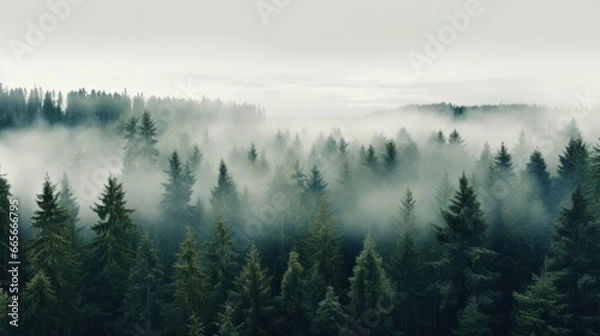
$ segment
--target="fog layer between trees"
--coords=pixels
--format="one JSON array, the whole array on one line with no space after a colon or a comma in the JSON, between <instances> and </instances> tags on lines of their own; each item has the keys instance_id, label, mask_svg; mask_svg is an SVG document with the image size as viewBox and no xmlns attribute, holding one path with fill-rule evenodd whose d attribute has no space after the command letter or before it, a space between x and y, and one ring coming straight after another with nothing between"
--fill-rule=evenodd
<instances>
[{"instance_id":1,"label":"fog layer between trees","mask_svg":"<svg viewBox=\"0 0 600 336\"><path fill-rule=\"evenodd\" d=\"M271 118L257 105L228 103L205 98L200 101L79 90L67 94L6 88L0 90L0 192L19 199L22 247L26 271L22 276L23 334L45 335L112 334L135 335L137 329L160 330L172 335L306 335L371 334L540 335L599 334L600 227L597 216L600 204L600 154L593 126L597 125L593 111L580 108L570 110L521 105L464 107L447 104L407 106L358 118ZM8 236L8 222L2 219L3 235Z\"/></svg>"}]
</instances>

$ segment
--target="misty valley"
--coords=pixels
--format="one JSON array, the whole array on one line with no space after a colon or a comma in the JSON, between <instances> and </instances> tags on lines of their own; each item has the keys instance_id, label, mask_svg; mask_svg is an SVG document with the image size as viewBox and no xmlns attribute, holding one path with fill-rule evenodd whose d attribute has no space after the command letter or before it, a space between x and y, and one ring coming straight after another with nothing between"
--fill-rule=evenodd
<instances>
[{"instance_id":1,"label":"misty valley","mask_svg":"<svg viewBox=\"0 0 600 336\"><path fill-rule=\"evenodd\" d=\"M403 106L358 117L271 117L260 105L207 98L187 99L81 89L67 93L0 86L0 335L187 335L253 336L264 335L499 335L600 335L600 141L598 137L598 107L583 103L571 109L519 104L465 106L446 103Z\"/></svg>"}]
</instances>

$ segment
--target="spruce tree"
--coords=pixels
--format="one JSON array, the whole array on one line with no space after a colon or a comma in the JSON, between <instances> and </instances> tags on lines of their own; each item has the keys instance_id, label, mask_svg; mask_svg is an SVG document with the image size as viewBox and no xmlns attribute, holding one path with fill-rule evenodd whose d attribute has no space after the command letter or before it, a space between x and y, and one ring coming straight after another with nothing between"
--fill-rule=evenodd
<instances>
[{"instance_id":1,"label":"spruce tree","mask_svg":"<svg viewBox=\"0 0 600 336\"><path fill-rule=\"evenodd\" d=\"M147 110L143 114L139 131L140 139L139 153L141 161L141 163L147 167L153 167L157 162L159 153L155 146L157 142L156 137L157 136L155 123L152 119L151 115Z\"/></svg>"},{"instance_id":2,"label":"spruce tree","mask_svg":"<svg viewBox=\"0 0 600 336\"><path fill-rule=\"evenodd\" d=\"M353 272L353 276L349 279L350 283L350 290L348 294L350 301L349 309L351 318L355 320L365 320L365 314L369 315L368 320L372 318L381 322L379 324L369 325L372 333L378 335L392 335L392 318L391 313L394 306L394 292L388 276L383 267L381 258L376 249L376 245L372 238L368 235L364 240L363 249L357 257Z\"/></svg>"},{"instance_id":3,"label":"spruce tree","mask_svg":"<svg viewBox=\"0 0 600 336\"><path fill-rule=\"evenodd\" d=\"M205 327L200 318L199 318L194 312L190 318L190 323L188 326L188 331L187 336L204 336L205 334Z\"/></svg>"},{"instance_id":4,"label":"spruce tree","mask_svg":"<svg viewBox=\"0 0 600 336\"><path fill-rule=\"evenodd\" d=\"M65 209L69 217L68 222L68 231L71 236L70 238L77 253L82 244L79 233L81 229L76 227L79 220L79 206L76 198L74 194L69 180L64 173L60 185L60 190L58 200L58 204L64 209Z\"/></svg>"},{"instance_id":5,"label":"spruce tree","mask_svg":"<svg viewBox=\"0 0 600 336\"><path fill-rule=\"evenodd\" d=\"M311 324L311 331L313 335L318 336L341 335L345 335L349 329L348 327L349 317L344 311L337 296L336 297L332 286L327 286L324 299L318 303L318 307L316 311L315 316Z\"/></svg>"},{"instance_id":6,"label":"spruce tree","mask_svg":"<svg viewBox=\"0 0 600 336\"><path fill-rule=\"evenodd\" d=\"M162 296L163 280L163 274L158 256L158 252L147 230L143 235L136 252L136 257L134 266L132 267L128 277L128 284L125 292L122 311L123 315L119 318L119 323L121 330L126 330L133 331L136 324L143 326L147 333L161 325L159 321L163 306L164 300Z\"/></svg>"},{"instance_id":7,"label":"spruce tree","mask_svg":"<svg viewBox=\"0 0 600 336\"><path fill-rule=\"evenodd\" d=\"M212 241L209 242L206 254L206 258L208 266L208 273L211 293L213 293L213 302L211 306L214 312L227 301L229 292L231 291L236 276L236 272L238 267L235 261L237 256L233 249L233 240L231 239L228 225L226 221L222 219L217 219L215 223Z\"/></svg>"},{"instance_id":8,"label":"spruce tree","mask_svg":"<svg viewBox=\"0 0 600 336\"><path fill-rule=\"evenodd\" d=\"M594 218L583 195L581 188L577 187L571 197L571 207L562 209L559 220L555 228L555 234L549 252L550 271L557 273L556 284L559 291L565 294L566 301L569 306L569 312L573 317L571 328L576 335L585 335L594 333L600 330L600 257L600 224Z\"/></svg>"},{"instance_id":9,"label":"spruce tree","mask_svg":"<svg viewBox=\"0 0 600 336\"><path fill-rule=\"evenodd\" d=\"M43 272L48 278L53 290L61 300L61 309L53 311L55 318L63 321L62 335L74 335L78 333L78 323L80 312L81 298L79 293L82 271L82 266L76 251L73 241L77 241L74 230L71 225L69 213L60 206L58 200L59 196L47 174L43 184L42 193L37 195L36 202L39 209L35 211L32 220L32 226L35 230L35 236L27 243L27 254L29 261L29 271L33 274Z\"/></svg>"},{"instance_id":10,"label":"spruce tree","mask_svg":"<svg viewBox=\"0 0 600 336\"><path fill-rule=\"evenodd\" d=\"M161 238L161 244L165 259L166 265L171 265L173 261L173 256L177 249L178 244L183 240L184 232L184 226L190 224L192 213L190 203L191 199L192 189L195 179L187 166L182 163L176 150L169 156L169 168L165 171L168 175L168 181L162 184L164 189L163 198L160 204L161 214L161 220L160 227L158 231ZM194 227L195 231L198 232L198 228Z\"/></svg>"},{"instance_id":11,"label":"spruce tree","mask_svg":"<svg viewBox=\"0 0 600 336\"><path fill-rule=\"evenodd\" d=\"M87 298L86 302L95 309L89 311L88 318L94 321L88 321L89 334L101 334L102 332L115 333L115 322L117 318L117 314L123 302L124 290L127 286L128 275L135 262L135 250L134 245L137 234L137 225L131 220L132 209L127 208L123 186L114 176L110 176L99 199L100 203L95 203L92 209L98 216L100 220L91 227L95 235L88 247L87 260Z\"/></svg>"},{"instance_id":12,"label":"spruce tree","mask_svg":"<svg viewBox=\"0 0 600 336\"><path fill-rule=\"evenodd\" d=\"M304 270L300 262L298 253L292 250L289 255L287 270L285 271L281 285L281 291L280 295L276 297L276 307L281 318L278 329L288 335L297 335L305 328L306 324L304 306L305 301L303 289L304 289Z\"/></svg>"},{"instance_id":13,"label":"spruce tree","mask_svg":"<svg viewBox=\"0 0 600 336\"><path fill-rule=\"evenodd\" d=\"M14 326L9 325L9 316L8 305L8 297L7 293L4 288L0 287L0 334L5 335L9 335L9 328L14 328Z\"/></svg>"},{"instance_id":14,"label":"spruce tree","mask_svg":"<svg viewBox=\"0 0 600 336\"><path fill-rule=\"evenodd\" d=\"M316 219L311 224L309 228L309 235L305 243L305 256L308 260L309 270L313 271L322 276L325 284L336 288L341 275L342 260L340 236L335 224L328 197L324 196L321 200L318 210ZM323 288L323 292L315 294L323 296L325 288Z\"/></svg>"},{"instance_id":15,"label":"spruce tree","mask_svg":"<svg viewBox=\"0 0 600 336\"><path fill-rule=\"evenodd\" d=\"M535 150L531 155L526 166L526 176L530 179L528 180L531 185L532 194L537 198L541 200L547 205L550 199L550 195L552 190L552 183L549 172L547 170L547 166L541 151Z\"/></svg>"},{"instance_id":16,"label":"spruce tree","mask_svg":"<svg viewBox=\"0 0 600 336\"><path fill-rule=\"evenodd\" d=\"M215 218L221 218L225 219L227 223L235 227L240 226L240 196L235 182L229 173L226 164L221 160L219 167L219 173L216 186L214 186L211 192L211 197L210 201Z\"/></svg>"},{"instance_id":17,"label":"spruce tree","mask_svg":"<svg viewBox=\"0 0 600 336\"><path fill-rule=\"evenodd\" d=\"M217 331L216 335L221 336L240 336L239 326L236 326L233 321L234 317L234 312L235 314L234 308L228 301L224 306L223 312L219 312L217 315L217 320L215 324Z\"/></svg>"},{"instance_id":18,"label":"spruce tree","mask_svg":"<svg viewBox=\"0 0 600 336\"><path fill-rule=\"evenodd\" d=\"M563 336L572 334L568 328L570 316L567 312L568 307L564 300L564 295L559 292L555 285L555 275L548 273L544 266L541 275L534 275L531 283L523 294L515 292L514 296L517 303L515 315L515 324L511 335L518 336L542 335L555 336Z\"/></svg>"},{"instance_id":19,"label":"spruce tree","mask_svg":"<svg viewBox=\"0 0 600 336\"><path fill-rule=\"evenodd\" d=\"M591 210L595 213L600 213L600 145L594 145L593 150L590 154L589 164L586 184L585 193L590 203Z\"/></svg>"},{"instance_id":20,"label":"spruce tree","mask_svg":"<svg viewBox=\"0 0 600 336\"><path fill-rule=\"evenodd\" d=\"M492 251L485 248L484 243L487 226L483 213L474 191L464 173L459 180L459 188L447 210L442 210L442 215L444 222L442 226L434 225L434 231L441 248L441 254L433 265L440 276L439 283L440 293L443 297L442 306L448 313L452 317L467 306L469 297L474 296L480 303L489 304L494 297L489 289L496 275L489 270L489 264L494 255ZM457 323L451 319L450 328L454 327Z\"/></svg>"},{"instance_id":21,"label":"spruce tree","mask_svg":"<svg viewBox=\"0 0 600 336\"><path fill-rule=\"evenodd\" d=\"M399 223L402 227L396 234L396 242L392 251L390 275L394 281L395 289L399 299L394 310L394 319L396 325L402 325L401 330L406 334L418 334L417 323L418 325L417 316L421 308L420 304L425 288L425 268L416 242L414 230L415 222L415 201L410 190L408 189L402 201Z\"/></svg>"},{"instance_id":22,"label":"spruce tree","mask_svg":"<svg viewBox=\"0 0 600 336\"><path fill-rule=\"evenodd\" d=\"M180 245L180 249L176 256L176 260L173 266L173 281L171 285L173 290L173 300L170 306L170 329L177 335L186 335L189 333L190 317L195 314L202 322L207 316L209 307L205 304L211 300L207 275L200 262L200 256L197 249L196 241L191 231L188 227L185 233L185 237Z\"/></svg>"},{"instance_id":23,"label":"spruce tree","mask_svg":"<svg viewBox=\"0 0 600 336\"><path fill-rule=\"evenodd\" d=\"M559 164L557 170L558 176L556 182L556 202L562 203L573 191L577 185L584 185L587 172L589 155L587 145L580 136L575 138L571 138L564 151L559 157Z\"/></svg>"},{"instance_id":24,"label":"spruce tree","mask_svg":"<svg viewBox=\"0 0 600 336\"><path fill-rule=\"evenodd\" d=\"M398 166L398 155L397 151L396 146L393 140L390 141L385 144L385 154L383 158L383 168L388 178L393 177L397 170Z\"/></svg>"},{"instance_id":25,"label":"spruce tree","mask_svg":"<svg viewBox=\"0 0 600 336\"><path fill-rule=\"evenodd\" d=\"M59 299L52 285L51 280L47 277L43 271L38 271L35 275L27 284L22 298L23 302L22 321L19 322L23 331L18 334L28 336L46 336L63 335L65 328L57 311L62 309Z\"/></svg>"},{"instance_id":26,"label":"spruce tree","mask_svg":"<svg viewBox=\"0 0 600 336\"><path fill-rule=\"evenodd\" d=\"M12 222L10 220L11 205L9 202L12 195L10 191L10 186L4 174L0 174L0 237L4 237L0 242L0 280L8 279L8 269L7 269L9 258L8 239L11 228L10 226ZM13 210L17 210L16 209L13 205Z\"/></svg>"},{"instance_id":27,"label":"spruce tree","mask_svg":"<svg viewBox=\"0 0 600 336\"><path fill-rule=\"evenodd\" d=\"M466 307L460 314L458 321L458 328L452 331L452 336L487 336L491 334L490 321L489 316L482 311L482 309L475 296L469 297Z\"/></svg>"},{"instance_id":28,"label":"spruce tree","mask_svg":"<svg viewBox=\"0 0 600 336\"><path fill-rule=\"evenodd\" d=\"M241 336L267 335L271 335L273 303L271 295L271 279L262 268L259 253L256 247L252 244L249 249L241 272L235 282L235 288L231 297L235 312L234 322L239 328Z\"/></svg>"},{"instance_id":29,"label":"spruce tree","mask_svg":"<svg viewBox=\"0 0 600 336\"><path fill-rule=\"evenodd\" d=\"M258 151L254 143L251 143L251 146L247 153L247 156L250 163L253 164L257 161L258 155Z\"/></svg>"},{"instance_id":30,"label":"spruce tree","mask_svg":"<svg viewBox=\"0 0 600 336\"><path fill-rule=\"evenodd\" d=\"M192 172L197 172L202 163L204 158L204 154L200 148L197 144L192 145L192 149L191 153L190 153L187 161L187 165L191 171Z\"/></svg>"},{"instance_id":31,"label":"spruce tree","mask_svg":"<svg viewBox=\"0 0 600 336\"><path fill-rule=\"evenodd\" d=\"M317 166L313 166L309 175L306 180L306 185L305 190L303 196L303 206L307 209L316 209L321 199L325 193L327 189L327 183L324 179L320 171Z\"/></svg>"}]
</instances>

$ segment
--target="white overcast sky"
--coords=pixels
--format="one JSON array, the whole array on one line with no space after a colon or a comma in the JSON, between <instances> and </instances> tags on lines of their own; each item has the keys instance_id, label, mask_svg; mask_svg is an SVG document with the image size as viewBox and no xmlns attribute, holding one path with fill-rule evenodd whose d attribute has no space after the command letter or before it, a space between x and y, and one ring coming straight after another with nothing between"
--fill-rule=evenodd
<instances>
[{"instance_id":1,"label":"white overcast sky","mask_svg":"<svg viewBox=\"0 0 600 336\"><path fill-rule=\"evenodd\" d=\"M78 0L81 4L71 6L71 13L18 63L12 47L15 40L26 42L30 22L37 27L51 12L47 5L61 0L0 0L0 81L9 87L38 85L45 89L70 90L82 87L134 93L221 98L225 100L246 101L263 105L271 115L357 115L410 103L451 102L465 104L522 102L555 105L572 105L576 93L589 91L600 98L600 0L557 1L539 0L480 0L481 15L470 19L467 29L446 47L445 52L417 75L407 55L412 50L424 54L427 32L435 34L448 23L446 13L464 12L467 1L443 0L286 0L264 0L265 3L284 3L279 13L270 15L266 25L256 8L257 0Z\"/></svg>"}]
</instances>

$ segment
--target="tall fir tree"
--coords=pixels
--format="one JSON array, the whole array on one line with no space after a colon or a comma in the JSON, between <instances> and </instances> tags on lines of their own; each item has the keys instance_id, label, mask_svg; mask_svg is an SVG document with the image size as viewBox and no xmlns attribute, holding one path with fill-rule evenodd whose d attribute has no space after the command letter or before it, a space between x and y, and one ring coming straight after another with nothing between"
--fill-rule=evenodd
<instances>
[{"instance_id":1,"label":"tall fir tree","mask_svg":"<svg viewBox=\"0 0 600 336\"><path fill-rule=\"evenodd\" d=\"M239 328L241 336L272 335L273 301L271 295L271 279L262 268L259 253L255 246L251 245L248 251L242 271L236 279L235 284L235 288L231 297L235 312L234 322Z\"/></svg>"},{"instance_id":2,"label":"tall fir tree","mask_svg":"<svg viewBox=\"0 0 600 336\"><path fill-rule=\"evenodd\" d=\"M139 150L139 154L141 162L145 167L154 167L158 161L158 157L159 153L155 146L157 142L156 138L157 134L156 124L151 115L148 111L145 111L142 116L141 123L139 130L140 141Z\"/></svg>"},{"instance_id":3,"label":"tall fir tree","mask_svg":"<svg viewBox=\"0 0 600 336\"><path fill-rule=\"evenodd\" d=\"M550 271L557 273L556 284L560 292L565 293L565 298L569 308L569 312L573 317L570 329L577 335L594 335L600 331L600 247L600 223L593 216L583 195L581 188L577 187L571 197L571 207L562 209L559 220L555 228L555 234L549 252Z\"/></svg>"},{"instance_id":4,"label":"tall fir tree","mask_svg":"<svg viewBox=\"0 0 600 336\"><path fill-rule=\"evenodd\" d=\"M211 192L211 197L210 201L213 213L215 218L224 218L228 224L237 227L240 225L240 215L241 207L240 196L235 182L233 178L229 173L228 168L222 159L219 166L219 173L216 186L214 186Z\"/></svg>"},{"instance_id":5,"label":"tall fir tree","mask_svg":"<svg viewBox=\"0 0 600 336\"><path fill-rule=\"evenodd\" d=\"M349 309L351 318L355 320L376 320L381 322L377 324L367 325L371 333L378 335L393 335L392 330L392 311L394 307L394 291L389 278L386 272L383 268L382 260L376 249L376 245L372 238L368 235L364 240L363 249L357 257L353 272L353 276L349 279L350 283L350 290L348 294L350 301ZM365 314L369 315L365 319Z\"/></svg>"},{"instance_id":6,"label":"tall fir tree","mask_svg":"<svg viewBox=\"0 0 600 336\"><path fill-rule=\"evenodd\" d=\"M88 247L86 266L86 282L87 286L86 301L88 308L88 333L92 335L101 335L107 333L115 334L117 332L115 323L124 298L124 290L127 286L128 275L135 262L135 241L137 237L137 226L131 219L132 210L127 207L123 185L113 176L109 176L99 199L100 203L95 203L92 209L99 218L98 222L91 227L95 234Z\"/></svg>"},{"instance_id":7,"label":"tall fir tree","mask_svg":"<svg viewBox=\"0 0 600 336\"><path fill-rule=\"evenodd\" d=\"M8 239L11 229L12 222L10 218L15 216L10 216L10 212L17 213L16 211L11 211L11 206L10 199L12 195L10 191L10 185L4 174L0 174L0 236L5 238L0 241L0 279L4 280L9 278L8 273L9 250ZM12 210L18 210L18 201L15 207L13 204Z\"/></svg>"},{"instance_id":8,"label":"tall fir tree","mask_svg":"<svg viewBox=\"0 0 600 336\"><path fill-rule=\"evenodd\" d=\"M216 331L217 329L216 335L221 336L240 336L239 326L236 326L233 321L235 312L233 307L228 301L224 305L223 312L219 312L217 315L217 320L215 323Z\"/></svg>"},{"instance_id":9,"label":"tall fir tree","mask_svg":"<svg viewBox=\"0 0 600 336\"><path fill-rule=\"evenodd\" d=\"M281 286L281 291L280 295L276 297L275 306L279 316L277 329L287 335L295 335L304 334L307 323L305 309L304 286L304 269L300 262L299 254L295 251L290 251L287 268L284 274Z\"/></svg>"},{"instance_id":10,"label":"tall fir tree","mask_svg":"<svg viewBox=\"0 0 600 336\"><path fill-rule=\"evenodd\" d=\"M552 190L552 181L549 174L545 160L541 152L536 149L531 155L525 169L527 180L530 184L532 195L543 202L548 207Z\"/></svg>"},{"instance_id":11,"label":"tall fir tree","mask_svg":"<svg viewBox=\"0 0 600 336\"><path fill-rule=\"evenodd\" d=\"M584 185L588 167L588 160L589 154L587 145L581 137L570 138L570 139L563 153L559 157L559 164L557 170L558 175L555 183L556 201L561 204L568 200L568 196L572 193L576 186L580 185Z\"/></svg>"},{"instance_id":12,"label":"tall fir tree","mask_svg":"<svg viewBox=\"0 0 600 336\"><path fill-rule=\"evenodd\" d=\"M155 329L163 327L160 320L163 313L162 309L164 305L163 288L163 274L160 261L158 255L158 251L153 242L148 231L145 231L136 252L136 256L135 263L131 269L128 278L128 283L125 291L122 311L123 313L119 319L118 323L122 331L132 331L136 330L135 326L143 326L142 329L148 334Z\"/></svg>"},{"instance_id":13,"label":"tall fir tree","mask_svg":"<svg viewBox=\"0 0 600 336\"><path fill-rule=\"evenodd\" d=\"M385 144L385 154L383 158L383 168L385 173L388 178L393 178L397 172L398 166L399 166L398 159L398 154L395 142L391 140Z\"/></svg>"},{"instance_id":14,"label":"tall fir tree","mask_svg":"<svg viewBox=\"0 0 600 336\"><path fill-rule=\"evenodd\" d=\"M62 309L60 302L49 278L43 271L38 271L35 275L27 284L22 298L23 302L22 321L19 322L20 326L19 335L30 336L46 336L63 335L64 327L63 322L57 314L58 310Z\"/></svg>"},{"instance_id":15,"label":"tall fir tree","mask_svg":"<svg viewBox=\"0 0 600 336\"><path fill-rule=\"evenodd\" d=\"M571 317L567 312L568 307L564 300L564 294L560 293L554 284L555 280L555 275L547 271L545 266L540 275L533 275L532 282L523 293L514 292L516 302L515 323L513 327L512 335L517 336L543 335L554 336L563 336L570 335L571 331L568 328Z\"/></svg>"},{"instance_id":16,"label":"tall fir tree","mask_svg":"<svg viewBox=\"0 0 600 336\"><path fill-rule=\"evenodd\" d=\"M335 295L333 287L327 286L324 299L318 303L318 307L316 311L315 316L311 324L311 329L312 335L318 336L341 335L346 335L349 330L348 326L349 322L349 317L345 312L339 301L339 298Z\"/></svg>"},{"instance_id":17,"label":"tall fir tree","mask_svg":"<svg viewBox=\"0 0 600 336\"><path fill-rule=\"evenodd\" d=\"M32 220L32 226L35 230L35 234L27 245L27 252L30 273L34 274L42 272L49 278L50 285L62 302L61 309L53 311L55 318L63 321L61 333L65 335L75 335L79 333L78 326L80 314L81 298L79 292L81 283L82 267L81 262L76 252L73 242L78 240L67 211L59 205L59 196L48 175L46 175L42 189L42 193L37 195L36 202L39 209L35 211Z\"/></svg>"},{"instance_id":18,"label":"tall fir tree","mask_svg":"<svg viewBox=\"0 0 600 336\"><path fill-rule=\"evenodd\" d=\"M206 272L202 267L199 253L197 249L197 243L191 230L187 228L185 233L185 237L180 245L180 249L176 256L176 260L173 266L173 281L171 285L173 292L173 300L170 305L169 329L177 336L187 335L190 330L189 326L191 322L190 317L194 315L204 322L208 314L208 307L206 303L211 301L208 279Z\"/></svg>"},{"instance_id":19,"label":"tall fir tree","mask_svg":"<svg viewBox=\"0 0 600 336\"><path fill-rule=\"evenodd\" d=\"M473 296L480 302L489 305L493 298L490 288L496 275L489 270L489 264L494 256L493 252L485 248L484 243L487 226L480 204L464 173L459 180L459 187L448 209L442 211L443 225L434 227L435 234L442 249L440 257L432 264L440 276L439 283L440 292L443 297L442 306L450 317L448 327L453 328L457 327L456 315L467 306L469 297Z\"/></svg>"}]
</instances>

